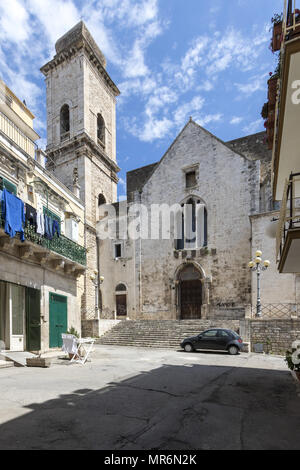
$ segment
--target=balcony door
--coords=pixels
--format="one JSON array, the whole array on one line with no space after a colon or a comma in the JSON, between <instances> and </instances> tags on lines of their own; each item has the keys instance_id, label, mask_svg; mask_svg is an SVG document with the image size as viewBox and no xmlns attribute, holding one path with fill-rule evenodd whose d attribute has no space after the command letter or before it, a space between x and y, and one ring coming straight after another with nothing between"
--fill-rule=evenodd
<instances>
[{"instance_id":1,"label":"balcony door","mask_svg":"<svg viewBox=\"0 0 300 470\"><path fill-rule=\"evenodd\" d=\"M8 350L17 352L20 351L24 351L25 347L25 287L5 282L0 282L0 332L1 348Z\"/></svg>"}]
</instances>

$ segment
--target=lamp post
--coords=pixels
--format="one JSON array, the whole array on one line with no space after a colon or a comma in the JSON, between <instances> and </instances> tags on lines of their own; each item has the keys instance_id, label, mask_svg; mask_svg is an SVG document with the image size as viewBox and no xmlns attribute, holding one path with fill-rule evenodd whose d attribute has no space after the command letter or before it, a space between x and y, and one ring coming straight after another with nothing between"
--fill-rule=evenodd
<instances>
[{"instance_id":1,"label":"lamp post","mask_svg":"<svg viewBox=\"0 0 300 470\"><path fill-rule=\"evenodd\" d=\"M95 289L95 313L98 320L100 320L99 300L99 287L104 281L104 277L102 276L99 277L98 275L98 271L96 269L93 274L90 277L90 278L94 285Z\"/></svg>"},{"instance_id":2,"label":"lamp post","mask_svg":"<svg viewBox=\"0 0 300 470\"><path fill-rule=\"evenodd\" d=\"M260 290L260 283L261 275L262 271L266 271L270 265L270 261L266 260L262 263L262 252L258 250L256 253L254 261L251 261L248 266L249 266L250 270L257 273L257 300L256 313L256 317L261 317L262 315L261 303Z\"/></svg>"}]
</instances>

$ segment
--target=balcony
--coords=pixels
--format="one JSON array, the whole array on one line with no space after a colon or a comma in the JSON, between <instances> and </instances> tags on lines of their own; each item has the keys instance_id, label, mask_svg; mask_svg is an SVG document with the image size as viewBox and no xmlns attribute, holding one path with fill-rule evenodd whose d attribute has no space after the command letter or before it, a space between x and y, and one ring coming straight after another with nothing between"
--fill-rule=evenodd
<instances>
[{"instance_id":1,"label":"balcony","mask_svg":"<svg viewBox=\"0 0 300 470\"><path fill-rule=\"evenodd\" d=\"M38 261L41 265L49 267L58 271L61 271L67 274L73 274L77 276L84 274L86 265L86 249L63 235L59 237L56 234L53 239L49 240L37 234L32 226L28 224L25 228L25 242L21 242L18 233L15 238L10 238L4 231L4 220L0 215L0 249L5 250L5 252L10 249L16 251L21 259L28 259Z\"/></svg>"},{"instance_id":2,"label":"balcony","mask_svg":"<svg viewBox=\"0 0 300 470\"><path fill-rule=\"evenodd\" d=\"M0 131L4 134L15 144L28 155L34 159L35 155L35 143L20 130L7 116L0 111Z\"/></svg>"},{"instance_id":3,"label":"balcony","mask_svg":"<svg viewBox=\"0 0 300 470\"><path fill-rule=\"evenodd\" d=\"M300 173L291 175L285 186L279 222L277 230L277 260L279 264L278 267L280 273L300 273L300 200L297 196L296 188L300 183Z\"/></svg>"}]
</instances>

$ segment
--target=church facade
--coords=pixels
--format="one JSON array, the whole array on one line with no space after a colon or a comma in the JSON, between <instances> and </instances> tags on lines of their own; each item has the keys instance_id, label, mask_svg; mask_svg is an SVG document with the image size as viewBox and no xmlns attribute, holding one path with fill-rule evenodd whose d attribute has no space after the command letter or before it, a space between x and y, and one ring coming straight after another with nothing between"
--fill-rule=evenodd
<instances>
[{"instance_id":1,"label":"church facade","mask_svg":"<svg viewBox=\"0 0 300 470\"><path fill-rule=\"evenodd\" d=\"M127 173L127 203L117 203L118 165L116 159L116 101L119 90L107 73L105 58L82 21L56 42L56 56L41 69L46 78L47 100L48 161L47 168L65 185L76 190L85 207L84 228L85 247L87 251L87 268L84 278L84 292L81 299L82 320L171 319L217 318L240 319L249 316L255 303L255 278L247 266L256 249L262 249L272 265L262 282L263 302L268 305L284 302L297 306L300 301L300 287L299 276L289 275L277 277L272 220L279 216L271 196L271 156L263 141L263 133L225 143L204 129L191 119L183 129L159 162ZM166 208L182 207L182 213L174 215L173 226L182 229L180 236L170 227L167 237L160 234L142 236L149 228L141 214L144 210L150 215L155 207L159 213L163 204ZM108 239L100 235L102 227L111 223L117 227L116 234ZM121 233L120 226L135 224L137 236L128 236L127 229ZM167 218L161 213L153 226ZM192 208L190 212L185 214L186 207ZM276 287L284 285L284 292Z\"/></svg>"},{"instance_id":2,"label":"church facade","mask_svg":"<svg viewBox=\"0 0 300 470\"><path fill-rule=\"evenodd\" d=\"M132 219L137 218L137 237L123 236L100 240L101 272L105 279L102 289L102 318L158 320L217 319L242 319L250 316L256 301L255 278L247 265L257 249L262 249L272 264L262 281L262 302L266 305L283 303L296 304L300 293L299 284L289 276L278 276L276 266L272 218L276 219L278 213L272 201L271 192L270 154L264 145L262 133L225 143L190 119L161 160L155 164L129 172L127 176L127 207L121 202L116 207L117 227L122 226L122 219L127 218L126 225L130 226ZM183 221L183 234L179 237L171 227L170 237L154 236L148 229L149 222L142 217L143 210L148 214L164 206L172 208L176 205L182 207L191 207L191 216L186 215L187 221ZM107 216L97 224L100 237L106 224L110 216L108 208ZM161 226L165 222L166 212L161 215ZM193 212L199 214L193 220ZM180 217L185 218L184 209Z\"/></svg>"}]
</instances>

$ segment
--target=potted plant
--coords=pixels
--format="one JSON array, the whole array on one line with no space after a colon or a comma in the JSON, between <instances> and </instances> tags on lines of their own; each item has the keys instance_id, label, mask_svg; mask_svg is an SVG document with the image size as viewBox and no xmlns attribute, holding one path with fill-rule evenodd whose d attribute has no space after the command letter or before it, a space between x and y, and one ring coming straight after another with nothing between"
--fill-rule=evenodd
<instances>
[{"instance_id":1,"label":"potted plant","mask_svg":"<svg viewBox=\"0 0 300 470\"><path fill-rule=\"evenodd\" d=\"M285 362L287 363L289 369L294 372L300 383L300 350L298 347L297 349L293 348L292 351L287 351L286 354Z\"/></svg>"},{"instance_id":2,"label":"potted plant","mask_svg":"<svg viewBox=\"0 0 300 470\"><path fill-rule=\"evenodd\" d=\"M282 15L276 14L275 14L271 20L271 21L273 25L273 33L271 45L271 48L273 52L279 51L281 47L282 35Z\"/></svg>"}]
</instances>

